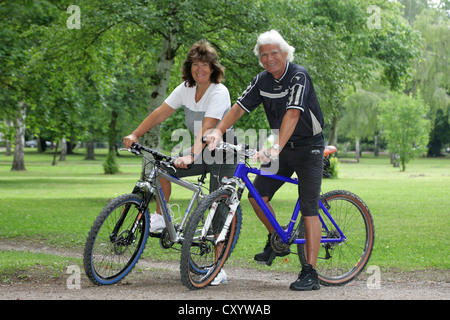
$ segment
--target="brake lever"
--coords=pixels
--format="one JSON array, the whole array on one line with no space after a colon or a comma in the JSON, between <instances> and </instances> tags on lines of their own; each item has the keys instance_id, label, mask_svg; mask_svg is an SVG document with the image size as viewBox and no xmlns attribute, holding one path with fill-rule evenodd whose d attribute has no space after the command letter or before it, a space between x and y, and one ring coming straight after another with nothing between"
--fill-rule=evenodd
<instances>
[{"instance_id":1,"label":"brake lever","mask_svg":"<svg viewBox=\"0 0 450 320\"><path fill-rule=\"evenodd\" d=\"M171 168L174 172L175 174L177 172L177 168L173 165L172 166L173 162L171 160L170 164L167 164L167 168Z\"/></svg>"},{"instance_id":2,"label":"brake lever","mask_svg":"<svg viewBox=\"0 0 450 320\"><path fill-rule=\"evenodd\" d=\"M133 148L121 148L118 150L123 151L127 151L136 155L140 155L143 154L139 151Z\"/></svg>"},{"instance_id":3,"label":"brake lever","mask_svg":"<svg viewBox=\"0 0 450 320\"><path fill-rule=\"evenodd\" d=\"M263 152L266 157L271 161L276 161L278 160L278 156L272 156L266 151L268 150L264 150L264 152Z\"/></svg>"}]
</instances>

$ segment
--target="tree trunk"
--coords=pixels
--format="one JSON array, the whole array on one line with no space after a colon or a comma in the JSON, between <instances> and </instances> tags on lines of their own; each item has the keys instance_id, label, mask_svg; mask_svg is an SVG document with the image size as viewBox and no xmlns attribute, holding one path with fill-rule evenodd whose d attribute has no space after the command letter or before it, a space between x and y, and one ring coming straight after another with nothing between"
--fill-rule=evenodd
<instances>
[{"instance_id":1,"label":"tree trunk","mask_svg":"<svg viewBox=\"0 0 450 320\"><path fill-rule=\"evenodd\" d=\"M66 161L67 149L67 143L66 139L62 138L61 141L61 150L60 157L59 161Z\"/></svg>"},{"instance_id":2,"label":"tree trunk","mask_svg":"<svg viewBox=\"0 0 450 320\"><path fill-rule=\"evenodd\" d=\"M21 102L17 105L19 106L19 111L15 120L15 144L14 157L12 166L11 170L16 171L25 171L24 158L25 134L26 125L25 127L26 113L27 106L25 102Z\"/></svg>"},{"instance_id":3,"label":"tree trunk","mask_svg":"<svg viewBox=\"0 0 450 320\"><path fill-rule=\"evenodd\" d=\"M12 152L11 154L11 144L9 140L6 140L5 143L6 152L5 150L5 156L11 156Z\"/></svg>"},{"instance_id":4,"label":"tree trunk","mask_svg":"<svg viewBox=\"0 0 450 320\"><path fill-rule=\"evenodd\" d=\"M112 110L110 123L109 126L109 133L108 140L109 148L109 152L116 152L116 148L117 130L117 126L118 112L114 110Z\"/></svg>"},{"instance_id":5,"label":"tree trunk","mask_svg":"<svg viewBox=\"0 0 450 320\"><path fill-rule=\"evenodd\" d=\"M57 140L54 153L53 158L52 165L55 166L57 162L56 163L56 159L58 152L59 142L61 141Z\"/></svg>"},{"instance_id":6,"label":"tree trunk","mask_svg":"<svg viewBox=\"0 0 450 320\"><path fill-rule=\"evenodd\" d=\"M374 155L375 157L379 156L378 140L378 134L375 134L374 137Z\"/></svg>"},{"instance_id":7,"label":"tree trunk","mask_svg":"<svg viewBox=\"0 0 450 320\"><path fill-rule=\"evenodd\" d=\"M406 163L405 159L401 158L400 157L401 167L401 171L403 171L403 173L406 169Z\"/></svg>"},{"instance_id":8,"label":"tree trunk","mask_svg":"<svg viewBox=\"0 0 450 320\"><path fill-rule=\"evenodd\" d=\"M356 138L355 147L355 156L356 162L358 162L359 164L360 154L360 139L358 138Z\"/></svg>"},{"instance_id":9,"label":"tree trunk","mask_svg":"<svg viewBox=\"0 0 450 320\"><path fill-rule=\"evenodd\" d=\"M152 82L151 100L147 109L149 114L161 105L165 100L169 84L170 75L174 62L175 54L179 46L176 40L176 36L175 32L171 32L167 38L163 36L161 52L159 57L155 75ZM160 145L160 127L159 125L145 133L141 139L142 144L155 149L159 149Z\"/></svg>"},{"instance_id":10,"label":"tree trunk","mask_svg":"<svg viewBox=\"0 0 450 320\"><path fill-rule=\"evenodd\" d=\"M87 152L87 156L86 156L85 160L95 160L95 150L94 146L95 144L93 140L89 141L88 140L86 147Z\"/></svg>"},{"instance_id":11,"label":"tree trunk","mask_svg":"<svg viewBox=\"0 0 450 320\"><path fill-rule=\"evenodd\" d=\"M119 172L119 168L116 159L116 148L117 128L118 111L112 110L111 116L111 120L109 126L109 134L108 139L109 149L106 160L103 165L105 174L115 174Z\"/></svg>"},{"instance_id":12,"label":"tree trunk","mask_svg":"<svg viewBox=\"0 0 450 320\"><path fill-rule=\"evenodd\" d=\"M338 134L338 115L336 114L335 116L334 114L331 122L330 135L328 142L328 145L337 146Z\"/></svg>"},{"instance_id":13,"label":"tree trunk","mask_svg":"<svg viewBox=\"0 0 450 320\"><path fill-rule=\"evenodd\" d=\"M11 156L12 152L11 151L11 141L12 137L11 130L10 128L14 125L12 121L8 120L5 120L6 129L5 144L6 150L5 155L7 156Z\"/></svg>"}]
</instances>

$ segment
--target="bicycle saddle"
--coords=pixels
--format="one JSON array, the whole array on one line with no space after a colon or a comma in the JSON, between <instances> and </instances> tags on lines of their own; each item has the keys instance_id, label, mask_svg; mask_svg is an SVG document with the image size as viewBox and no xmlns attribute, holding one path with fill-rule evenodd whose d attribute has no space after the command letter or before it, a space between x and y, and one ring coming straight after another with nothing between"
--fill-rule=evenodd
<instances>
[{"instance_id":1,"label":"bicycle saddle","mask_svg":"<svg viewBox=\"0 0 450 320\"><path fill-rule=\"evenodd\" d=\"M329 155L334 153L337 152L337 148L334 146L326 146L324 152L324 157L330 156Z\"/></svg>"}]
</instances>

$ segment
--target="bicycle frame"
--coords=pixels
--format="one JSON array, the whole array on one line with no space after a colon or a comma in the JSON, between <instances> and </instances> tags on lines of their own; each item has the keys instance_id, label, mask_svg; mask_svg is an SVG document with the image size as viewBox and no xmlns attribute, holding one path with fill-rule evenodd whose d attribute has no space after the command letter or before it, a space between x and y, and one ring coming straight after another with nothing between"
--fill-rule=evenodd
<instances>
[{"instance_id":1,"label":"bicycle frame","mask_svg":"<svg viewBox=\"0 0 450 320\"><path fill-rule=\"evenodd\" d=\"M194 206L196 200L204 198L204 194L201 186L203 182L204 176L202 176L197 184L177 178L171 175L157 166L156 164L151 172L146 177L143 169L142 177L137 183L132 193L139 193L143 195L145 205L147 208L153 194L155 196L165 222L167 231L169 235L170 240L175 243L182 241L181 233L189 214ZM158 178L162 178L170 182L192 191L194 192L186 209L184 215L180 224L181 228L176 229L171 217L163 191ZM156 235L150 234L151 237ZM158 234L159 238L162 234Z\"/></svg>"},{"instance_id":2,"label":"bicycle frame","mask_svg":"<svg viewBox=\"0 0 450 320\"><path fill-rule=\"evenodd\" d=\"M293 184L298 185L298 179L294 178L290 178L278 175L272 174L266 171L246 166L245 163L239 163L235 171L234 177L242 180L250 193L258 204L281 239L283 243L290 244L304 244L306 239L296 239L297 232L293 232L300 210L300 204L298 199L291 218L286 230L282 228L248 177L248 173L259 175ZM342 231L332 217L324 204L319 199L319 206L339 233L341 238L333 238L333 239L322 237L321 243L337 243L344 242L346 238ZM328 232L328 228L319 213L319 218L324 229Z\"/></svg>"},{"instance_id":3,"label":"bicycle frame","mask_svg":"<svg viewBox=\"0 0 450 320\"><path fill-rule=\"evenodd\" d=\"M302 239L307 232L304 221L299 218L301 211L300 205L301 201L297 199L293 212L287 225L280 225L269 207L258 192L248 175L253 174L299 186L299 179L286 177L251 167L245 159L259 157L259 151L240 145L233 145L223 142L215 147L220 150L232 150L237 153L240 160L232 178L222 178L220 189L209 195L193 214L194 219L189 221L182 246L181 273L183 283L190 289L199 289L207 286L222 268L227 256L220 256L225 260L219 260L215 251L212 257L212 244L216 248L222 243L227 243L233 236L227 237L228 231L239 207L244 189L248 189L249 193L260 208L275 232L269 235L267 245L271 245L272 251L265 260L255 258L258 262L270 266L277 256L283 256L292 253L289 247L293 244L297 244L297 254L302 265L308 262L308 252L305 246L306 240ZM367 206L356 194L343 190L334 190L321 195L318 203L319 213L318 217L322 228L321 244L317 258L317 274L320 281L327 285L342 285L347 283L357 276L365 267L372 251L374 238L373 219ZM324 152L323 169L322 173L325 177L330 164L328 156L337 151L334 146L326 146ZM226 214L226 219L221 226L213 231L211 227L216 211L222 213L221 220ZM211 270L211 276L207 277L201 270ZM269 157L270 161L276 161L276 157ZM284 216L278 220L284 220L288 217Z\"/></svg>"}]
</instances>

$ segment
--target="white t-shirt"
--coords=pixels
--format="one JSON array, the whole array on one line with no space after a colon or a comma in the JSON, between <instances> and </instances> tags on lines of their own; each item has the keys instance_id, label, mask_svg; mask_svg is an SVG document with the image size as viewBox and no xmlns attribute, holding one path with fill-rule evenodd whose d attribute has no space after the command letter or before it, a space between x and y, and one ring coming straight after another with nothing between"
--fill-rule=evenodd
<instances>
[{"instance_id":1,"label":"white t-shirt","mask_svg":"<svg viewBox=\"0 0 450 320\"><path fill-rule=\"evenodd\" d=\"M172 109L177 109L183 106L185 113L185 120L186 126L196 137L200 128L201 130L204 116L221 120L231 107L231 102L228 90L224 85L211 83L210 85L202 97L200 101L196 102L195 99L196 90L197 86L189 87L186 82L183 82L169 95L165 101Z\"/></svg>"}]
</instances>

